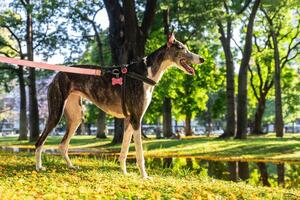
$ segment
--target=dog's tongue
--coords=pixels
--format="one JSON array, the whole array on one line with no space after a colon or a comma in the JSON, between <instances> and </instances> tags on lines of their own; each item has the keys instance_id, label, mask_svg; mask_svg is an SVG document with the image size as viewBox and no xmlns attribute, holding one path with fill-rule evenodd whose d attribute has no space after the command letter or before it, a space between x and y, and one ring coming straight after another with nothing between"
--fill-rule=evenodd
<instances>
[{"instance_id":1,"label":"dog's tongue","mask_svg":"<svg viewBox=\"0 0 300 200\"><path fill-rule=\"evenodd\" d=\"M186 59L182 59L181 58L180 63L185 69L189 74L194 75L195 75L195 73L194 69L187 64L185 60Z\"/></svg>"}]
</instances>

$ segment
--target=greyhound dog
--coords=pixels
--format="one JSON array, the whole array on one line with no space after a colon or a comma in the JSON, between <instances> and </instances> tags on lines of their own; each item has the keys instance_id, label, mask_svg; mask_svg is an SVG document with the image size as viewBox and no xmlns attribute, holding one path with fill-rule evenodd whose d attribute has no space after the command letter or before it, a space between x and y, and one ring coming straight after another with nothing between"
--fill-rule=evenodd
<instances>
[{"instance_id":1,"label":"greyhound dog","mask_svg":"<svg viewBox=\"0 0 300 200\"><path fill-rule=\"evenodd\" d=\"M36 170L46 170L42 165L41 156L42 148L48 135L58 123L63 113L66 117L67 125L66 132L59 147L62 151L62 154L67 163L68 167L74 168L68 156L68 149L71 138L80 124L82 119L82 106L81 102L82 98L88 99L105 112L119 118L124 118L124 135L119 158L120 166L123 173L127 174L126 165L126 160L132 135L133 135L135 144L137 165L143 178L148 178L145 168L141 134L141 124L142 118L151 100L154 87L142 81L131 78L127 78L125 91L127 98L123 100L128 113L124 114L122 107L122 92L119 85L112 85L113 74L109 73L100 76L93 76L59 72L55 76L48 89L48 102L49 116L45 127L43 131L35 145L36 149L35 155L36 161ZM175 39L173 33L168 39L167 43L140 61L129 65L127 69L139 75L157 82L159 81L166 70L172 66L174 66L191 75L195 74L194 69L188 64L200 64L205 61L200 56L189 51L185 45Z\"/></svg>"}]
</instances>

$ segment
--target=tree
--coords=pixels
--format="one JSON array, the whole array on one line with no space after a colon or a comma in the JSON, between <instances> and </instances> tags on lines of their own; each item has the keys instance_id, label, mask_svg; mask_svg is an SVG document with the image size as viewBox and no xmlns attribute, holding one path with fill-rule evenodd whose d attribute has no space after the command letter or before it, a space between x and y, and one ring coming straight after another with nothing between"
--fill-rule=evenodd
<instances>
[{"instance_id":1,"label":"tree","mask_svg":"<svg viewBox=\"0 0 300 200\"><path fill-rule=\"evenodd\" d=\"M19 22L18 16L13 14L13 13L8 12L3 16L1 16L0 21L0 27L4 30L9 34L11 34L11 39L5 38L6 37L4 36L8 34L3 33L0 37L0 54L2 54L6 56L7 57L14 57L20 55L21 59L24 59L25 55L22 51L21 45L21 41L19 39L10 27L13 25L18 27L19 26ZM13 70L17 74L18 78L20 93L20 102L19 123L19 140L27 140L28 129L27 127L28 125L26 109L26 95L24 75L24 71L23 66L19 66L18 69L11 68L7 68L11 71ZM17 44L18 49L14 47L14 41L13 43L14 40ZM9 17L8 16L12 19L10 20L5 20Z\"/></svg>"},{"instance_id":2,"label":"tree","mask_svg":"<svg viewBox=\"0 0 300 200\"><path fill-rule=\"evenodd\" d=\"M252 44L253 30L254 20L258 9L261 2L260 0L255 0L253 5L251 11L249 18L249 21L247 25L247 29L245 39L245 41L241 63L238 78L238 84L237 117L237 128L236 139L246 139L247 135L247 128L248 124L247 115L247 75L248 67L252 51Z\"/></svg>"},{"instance_id":3,"label":"tree","mask_svg":"<svg viewBox=\"0 0 300 200\"><path fill-rule=\"evenodd\" d=\"M224 52L226 69L226 99L227 111L226 120L227 124L225 132L220 137L227 137L234 136L236 127L235 118L235 102L234 57L234 49L231 45L232 35L235 21L249 6L252 0L238 1L231 1L227 0L219 1L213 0L209 1L205 0L206 1L193 1L185 2L181 1L177 4L180 8L175 12L180 13L185 13L182 17L178 19L180 25L182 26L180 22L185 26L189 36L189 32L192 32L188 38L200 34L201 38L205 38L205 42L210 41L211 43L215 43L215 38L218 37L220 41ZM215 35L216 30L220 33L220 37ZM205 34L205 32L209 32L209 34Z\"/></svg>"},{"instance_id":4,"label":"tree","mask_svg":"<svg viewBox=\"0 0 300 200\"><path fill-rule=\"evenodd\" d=\"M270 31L269 23L261 9L257 16L258 18L254 35L254 52L253 56L254 64L249 66L250 78L250 84L254 96L257 101L257 105L252 125L252 133L257 134L262 134L262 125L263 117L266 107L266 101L271 98L269 94L274 85L274 73L275 69L274 64L274 47ZM288 58L289 62L284 62L285 64L280 66L280 71L284 69L289 63L297 57L297 43L295 40L299 32L299 19L293 19L293 12L297 10L297 6L294 5L292 0L281 5L280 3L263 4L263 6L268 8L267 14L271 16L274 23L281 23L275 26L276 37L279 38L279 42L278 46L280 50L280 59L282 63ZM293 80L286 81L283 74L280 81L285 82L293 83ZM290 90L288 86L284 91ZM273 7L276 6L276 13ZM290 115L292 110L289 111ZM292 97L291 93L289 96Z\"/></svg>"},{"instance_id":5,"label":"tree","mask_svg":"<svg viewBox=\"0 0 300 200\"><path fill-rule=\"evenodd\" d=\"M39 135L39 115L37 98L36 87L36 81L35 68L30 68L29 71L29 78L28 76L29 82L29 118L30 136L29 140L32 142L37 140ZM25 10L26 14L26 38L27 56L27 60L33 61L34 60L33 47L33 26L32 11L32 7L33 5L30 0L21 0L21 2Z\"/></svg>"},{"instance_id":6,"label":"tree","mask_svg":"<svg viewBox=\"0 0 300 200\"><path fill-rule=\"evenodd\" d=\"M230 17L230 12L228 7L226 1L223 2L227 17L225 18L226 20L226 32L223 24L221 20L222 19L217 19L217 23L219 32L221 35L220 39L224 52L226 64L226 92L227 111L226 120L226 128L225 132L220 136L223 137L230 137L235 135L236 124L235 119L235 99L234 68L234 64L232 52L231 48L232 32L232 22L233 20L231 16Z\"/></svg>"},{"instance_id":7,"label":"tree","mask_svg":"<svg viewBox=\"0 0 300 200\"><path fill-rule=\"evenodd\" d=\"M289 3L293 6L299 4L295 4L292 0L291 2L282 2L277 6L269 7L269 11L265 8L261 9L268 22L269 26L269 32L271 36L273 45L274 55L274 59L275 73L274 77L275 93L275 129L277 137L283 137L283 129L284 127L282 111L282 100L281 95L282 97L281 86L281 70L287 63L295 58L300 52L299 48L300 46L300 41L296 41L300 34L300 26L299 19L297 19L297 24L296 31L292 30L285 35L281 36L280 33L282 30L282 19L287 14L282 12L284 7ZM290 34L292 35L289 42L287 52L283 58L280 57L280 51L279 44L280 40L285 39ZM299 6L294 9L298 9L298 10L294 11L299 13L299 7ZM296 32L292 34L291 32Z\"/></svg>"},{"instance_id":8,"label":"tree","mask_svg":"<svg viewBox=\"0 0 300 200\"><path fill-rule=\"evenodd\" d=\"M134 60L140 59L144 56L145 50L145 46L155 14L156 6L156 0L147 0L147 3L144 5L145 9L141 19L141 15L137 15L136 10L136 5L134 0L122 1L122 5L118 0L104 0L104 2L108 15L110 23L109 28L110 36L110 43L112 55L112 60L114 65L126 64ZM123 134L123 120L115 119L115 133L113 143L118 143L122 142Z\"/></svg>"},{"instance_id":9,"label":"tree","mask_svg":"<svg viewBox=\"0 0 300 200\"><path fill-rule=\"evenodd\" d=\"M163 134L164 138L168 138L172 136L173 135L172 130L172 101L170 97L171 96L166 95L163 99L163 106L162 104L163 110ZM170 23L169 8L165 10L163 10L163 19L164 33L166 37L166 41L167 40L170 34L170 29L169 31L170 25Z\"/></svg>"}]
</instances>

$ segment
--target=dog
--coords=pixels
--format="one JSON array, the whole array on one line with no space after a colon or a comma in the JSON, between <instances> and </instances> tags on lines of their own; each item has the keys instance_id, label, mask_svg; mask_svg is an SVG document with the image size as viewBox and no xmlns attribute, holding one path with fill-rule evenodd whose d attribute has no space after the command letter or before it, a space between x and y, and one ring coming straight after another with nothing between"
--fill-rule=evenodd
<instances>
[{"instance_id":1,"label":"dog","mask_svg":"<svg viewBox=\"0 0 300 200\"><path fill-rule=\"evenodd\" d=\"M80 124L83 116L82 109L82 98L86 98L92 102L103 111L118 118L124 118L124 135L119 158L120 166L123 174L127 174L126 165L126 160L132 135L133 135L135 144L137 165L140 171L142 178L149 178L145 169L145 164L142 145L141 130L141 123L143 116L149 105L151 100L154 87L142 81L131 78L127 78L125 88L126 98L122 100L122 93L120 85L112 85L112 80L115 76L111 73L107 73L100 76L95 76L58 72L50 84L48 90L48 110L49 114L45 128L35 144L36 148L35 152L36 166L36 170L46 170L42 166L41 155L43 146L48 135L59 122L63 113L66 117L67 125L66 132L59 147L62 151L62 154L67 163L67 167L74 168L68 156L68 149L71 138ZM173 34L168 39L166 44L138 62L130 64L127 68L129 72L133 72L141 76L154 81L158 83L165 71L173 65L190 75L195 75L195 70L188 64L202 64L205 60L198 55L189 51L187 47L176 39ZM127 110L124 114L124 104Z\"/></svg>"}]
</instances>

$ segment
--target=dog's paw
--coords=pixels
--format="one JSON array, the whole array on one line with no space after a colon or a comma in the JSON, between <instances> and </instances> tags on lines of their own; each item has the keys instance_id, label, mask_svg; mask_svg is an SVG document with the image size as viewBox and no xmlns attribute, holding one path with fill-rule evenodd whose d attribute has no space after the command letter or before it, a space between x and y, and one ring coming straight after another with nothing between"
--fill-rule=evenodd
<instances>
[{"instance_id":1,"label":"dog's paw","mask_svg":"<svg viewBox=\"0 0 300 200\"><path fill-rule=\"evenodd\" d=\"M143 175L142 178L144 180L153 180L153 179L150 175L149 177L146 173L146 175Z\"/></svg>"},{"instance_id":2,"label":"dog's paw","mask_svg":"<svg viewBox=\"0 0 300 200\"><path fill-rule=\"evenodd\" d=\"M75 166L71 165L73 166L68 166L69 169L78 170L81 168L79 166Z\"/></svg>"},{"instance_id":3,"label":"dog's paw","mask_svg":"<svg viewBox=\"0 0 300 200\"><path fill-rule=\"evenodd\" d=\"M121 173L125 176L129 175L127 174L129 173L125 170L126 171L122 170L121 169Z\"/></svg>"},{"instance_id":4,"label":"dog's paw","mask_svg":"<svg viewBox=\"0 0 300 200\"><path fill-rule=\"evenodd\" d=\"M44 167L36 167L36 171L39 171L37 172L42 171L46 171L46 168Z\"/></svg>"}]
</instances>

